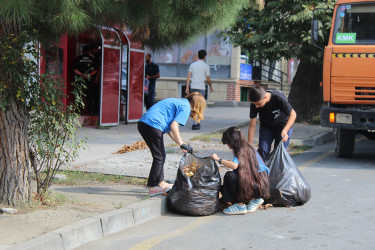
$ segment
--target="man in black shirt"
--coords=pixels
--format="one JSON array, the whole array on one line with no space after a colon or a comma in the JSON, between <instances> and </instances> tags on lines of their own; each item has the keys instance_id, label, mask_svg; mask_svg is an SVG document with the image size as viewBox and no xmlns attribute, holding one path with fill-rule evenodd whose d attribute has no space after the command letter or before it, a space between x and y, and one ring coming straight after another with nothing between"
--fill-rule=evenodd
<instances>
[{"instance_id":1,"label":"man in black shirt","mask_svg":"<svg viewBox=\"0 0 375 250\"><path fill-rule=\"evenodd\" d=\"M91 54L93 58L93 67L96 72L97 72L93 78L93 97L94 103L93 101L94 106L93 111L94 115L98 115L99 114L100 104L100 98L101 78L101 66L102 58L101 47L99 43L94 43L92 44L91 45Z\"/></svg>"},{"instance_id":2,"label":"man in black shirt","mask_svg":"<svg viewBox=\"0 0 375 250\"><path fill-rule=\"evenodd\" d=\"M160 78L160 74L159 67L158 65L152 62L151 55L150 53L147 53L145 57L146 65L145 67L145 71L146 79L149 80L148 92L149 93L145 95L145 100L146 110L148 110L154 103L155 91L156 79Z\"/></svg>"},{"instance_id":3,"label":"man in black shirt","mask_svg":"<svg viewBox=\"0 0 375 250\"><path fill-rule=\"evenodd\" d=\"M250 108L250 123L248 133L248 140L251 145L253 143L256 127L257 117L259 113L260 124L259 133L259 146L258 151L263 160L265 160L270 152L272 143L275 139L275 148L281 141L284 143L284 147L287 148L289 144L289 140L293 130L293 125L296 118L296 113L287 100L284 94L278 90L268 91L267 92L261 87L254 87L250 89L250 99L251 103Z\"/></svg>"},{"instance_id":4,"label":"man in black shirt","mask_svg":"<svg viewBox=\"0 0 375 250\"><path fill-rule=\"evenodd\" d=\"M95 67L93 58L90 54L90 46L86 45L83 48L83 54L75 59L74 66L73 64L73 69L74 73L78 76L82 76L84 78L86 86L87 87L85 91L87 103L86 101L87 108L86 106L85 108L87 111L88 109L89 115L92 115L94 110L94 91L93 81L94 77L97 73L97 72L94 67Z\"/></svg>"}]
</instances>

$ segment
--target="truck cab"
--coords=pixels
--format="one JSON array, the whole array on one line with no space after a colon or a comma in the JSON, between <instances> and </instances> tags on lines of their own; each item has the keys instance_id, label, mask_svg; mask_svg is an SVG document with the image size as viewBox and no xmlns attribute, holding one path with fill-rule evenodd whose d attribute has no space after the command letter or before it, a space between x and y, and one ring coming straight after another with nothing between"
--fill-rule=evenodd
<instances>
[{"instance_id":1,"label":"truck cab","mask_svg":"<svg viewBox=\"0 0 375 250\"><path fill-rule=\"evenodd\" d=\"M363 134L369 139L375 139L375 1L338 0L335 6L328 45L324 49L323 74L323 98L325 103L321 109L320 120L322 126L327 127L333 127L336 131L336 157L350 157L353 155L355 146L355 134ZM312 24L312 41L316 40L318 30L316 19Z\"/></svg>"}]
</instances>

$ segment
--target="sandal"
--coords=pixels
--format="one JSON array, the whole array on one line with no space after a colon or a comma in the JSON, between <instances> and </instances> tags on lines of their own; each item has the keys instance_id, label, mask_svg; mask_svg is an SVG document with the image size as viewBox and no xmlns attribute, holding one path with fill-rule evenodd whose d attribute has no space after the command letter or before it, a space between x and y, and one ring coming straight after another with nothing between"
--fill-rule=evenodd
<instances>
[{"instance_id":1,"label":"sandal","mask_svg":"<svg viewBox=\"0 0 375 250\"><path fill-rule=\"evenodd\" d=\"M151 197L162 194L166 193L170 191L170 188L165 188L157 186L153 187L152 186L149 190L149 193L148 193L150 197Z\"/></svg>"},{"instance_id":2,"label":"sandal","mask_svg":"<svg viewBox=\"0 0 375 250\"><path fill-rule=\"evenodd\" d=\"M174 185L169 183L162 181L164 182L160 182L158 186L163 188L167 188L171 189L173 186Z\"/></svg>"}]
</instances>

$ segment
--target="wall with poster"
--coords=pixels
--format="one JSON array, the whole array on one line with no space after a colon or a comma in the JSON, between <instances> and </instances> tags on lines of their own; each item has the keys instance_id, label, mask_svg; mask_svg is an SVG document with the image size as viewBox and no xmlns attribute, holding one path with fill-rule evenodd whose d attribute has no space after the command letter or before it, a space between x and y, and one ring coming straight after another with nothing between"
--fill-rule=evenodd
<instances>
[{"instance_id":1,"label":"wall with poster","mask_svg":"<svg viewBox=\"0 0 375 250\"><path fill-rule=\"evenodd\" d=\"M218 35L218 32L211 35L202 37L201 37L192 43L185 46L175 46L168 50L158 50L154 52L146 49L146 51L152 54L154 62L159 65L161 77L186 77L187 75L190 64L198 60L197 52L202 49L205 49L208 53L206 62L210 67L211 78L219 78L221 79L230 78L231 62L231 44L225 42L223 38Z\"/></svg>"}]
</instances>

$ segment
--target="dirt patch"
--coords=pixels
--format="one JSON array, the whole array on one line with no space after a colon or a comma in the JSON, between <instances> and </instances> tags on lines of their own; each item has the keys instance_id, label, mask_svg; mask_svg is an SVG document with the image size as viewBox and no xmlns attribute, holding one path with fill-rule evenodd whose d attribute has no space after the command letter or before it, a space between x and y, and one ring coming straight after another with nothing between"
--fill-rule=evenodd
<instances>
[{"instance_id":1,"label":"dirt patch","mask_svg":"<svg viewBox=\"0 0 375 250\"><path fill-rule=\"evenodd\" d=\"M20 207L15 215L5 214L0 214L0 246L5 245L11 245L26 241L36 237L81 220L87 218L106 212L121 208L140 201L147 199L148 189L142 186L127 185L92 184L80 186L63 186L55 185L50 188L53 194L64 198L66 200L61 204L56 206Z\"/></svg>"}]
</instances>

